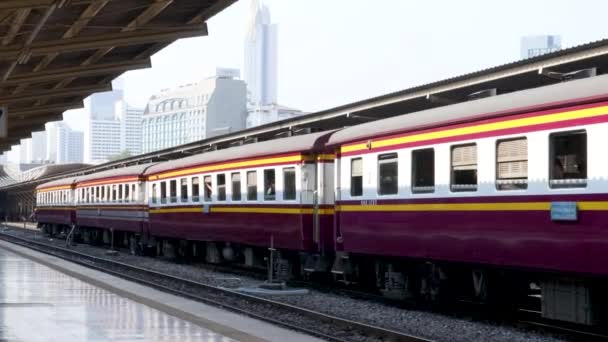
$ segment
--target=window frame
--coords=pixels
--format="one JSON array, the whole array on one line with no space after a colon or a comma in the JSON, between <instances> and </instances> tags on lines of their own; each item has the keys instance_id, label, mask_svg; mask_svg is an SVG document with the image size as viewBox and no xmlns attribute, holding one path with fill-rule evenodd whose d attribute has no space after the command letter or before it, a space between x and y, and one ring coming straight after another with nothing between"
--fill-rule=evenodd
<instances>
[{"instance_id":1,"label":"window frame","mask_svg":"<svg viewBox=\"0 0 608 342\"><path fill-rule=\"evenodd\" d=\"M431 147L425 147L427 148L415 149L411 150L411 190L412 194L419 194L434 193L436 184L435 177L436 166L435 159L435 148ZM433 154L431 159L432 163L432 186L417 186L417 165L416 161L419 160L418 154L424 153L429 151Z\"/></svg>"},{"instance_id":2,"label":"window frame","mask_svg":"<svg viewBox=\"0 0 608 342\"><path fill-rule=\"evenodd\" d=\"M230 195L231 201L239 202L242 201L243 196L242 195L242 181L241 172L232 172L231 174L230 172L231 188L231 197ZM234 176L238 176L238 188L236 192L235 191L235 186ZM237 195L238 193L238 197L237 199Z\"/></svg>"},{"instance_id":3,"label":"window frame","mask_svg":"<svg viewBox=\"0 0 608 342\"><path fill-rule=\"evenodd\" d=\"M263 169L263 180L264 190L263 201L276 201L277 198L276 193L276 170L273 168ZM271 174L273 179L267 178L267 174L269 178Z\"/></svg>"},{"instance_id":4,"label":"window frame","mask_svg":"<svg viewBox=\"0 0 608 342\"><path fill-rule=\"evenodd\" d=\"M449 149L450 157L450 192L477 192L479 188L479 174L478 143L476 142L471 142L467 143L450 145L450 151ZM454 149L461 147L465 147L467 146L475 146L475 172L475 184L455 184L454 180L455 176L455 172L460 170L455 170L454 163ZM472 164L466 164L469 165L474 165Z\"/></svg>"},{"instance_id":5,"label":"window frame","mask_svg":"<svg viewBox=\"0 0 608 342\"><path fill-rule=\"evenodd\" d=\"M282 199L285 201L290 201L297 200L297 183L296 168L292 166L293 167L286 167L282 168L282 176L283 184ZM289 193L285 190L287 190L287 184L286 179L287 179L286 175L286 171L293 171L293 198L287 198L286 194Z\"/></svg>"},{"instance_id":6,"label":"window frame","mask_svg":"<svg viewBox=\"0 0 608 342\"><path fill-rule=\"evenodd\" d=\"M520 136L518 137L513 137L502 139L497 139L495 143L495 186L497 191L523 191L528 189L529 175L529 153L528 140L527 136ZM499 148L501 143L505 143L520 140L526 140L526 176L524 180L523 177L505 178L499 178L500 167L499 167L501 163L507 163L512 162L525 161L521 159L516 160L499 162ZM514 188L506 188L503 186L513 185L517 186ZM523 185L518 188L517 187L519 185Z\"/></svg>"},{"instance_id":7,"label":"window frame","mask_svg":"<svg viewBox=\"0 0 608 342\"><path fill-rule=\"evenodd\" d=\"M184 177L179 179L180 187L180 202L183 203L189 202L189 184L188 179L190 178Z\"/></svg>"},{"instance_id":8,"label":"window frame","mask_svg":"<svg viewBox=\"0 0 608 342\"><path fill-rule=\"evenodd\" d=\"M579 129L555 132L550 133L548 137L549 148L548 183L549 188L553 190L558 189L581 189L587 187L589 178L588 171L589 150L588 147L588 134L587 129ZM560 178L565 182L557 182L554 184L555 179L554 178L554 161L556 158L554 145L552 141L553 138L567 136L569 135L584 135L584 145L582 149L585 167L584 172L584 178Z\"/></svg>"},{"instance_id":9,"label":"window frame","mask_svg":"<svg viewBox=\"0 0 608 342\"><path fill-rule=\"evenodd\" d=\"M217 201L226 201L227 199L227 193L226 174L224 173L218 173L220 174L216 174L216 178L217 196ZM223 179L223 181L220 185L220 177L224 178Z\"/></svg>"},{"instance_id":10,"label":"window frame","mask_svg":"<svg viewBox=\"0 0 608 342\"><path fill-rule=\"evenodd\" d=\"M398 195L399 191L399 154L396 152L390 152L388 153L378 154L376 159L377 165L377 175L376 179L377 181L376 188L378 196L391 196ZM390 163L385 161L381 160L381 157L391 156L394 158L388 158L383 160L391 160L396 166L395 179L396 181L394 185L395 187L394 192L384 193L386 192L381 192L381 165Z\"/></svg>"},{"instance_id":11,"label":"window frame","mask_svg":"<svg viewBox=\"0 0 608 342\"><path fill-rule=\"evenodd\" d=\"M190 177L191 188L192 196L192 202L200 202L200 177L198 176L192 176L194 177ZM195 187L196 185L196 190L195 192ZM195 185L195 180L196 180L196 184Z\"/></svg>"},{"instance_id":12,"label":"window frame","mask_svg":"<svg viewBox=\"0 0 608 342\"><path fill-rule=\"evenodd\" d=\"M359 157L355 157L350 159L349 168L349 191L350 197L362 197L363 195L363 186L364 182L363 177L364 173L363 170L364 168L363 159L360 155ZM361 165L361 175L359 176L354 176L353 173L353 166L355 161L360 161ZM360 177L361 179L360 193L358 194L354 193L354 177Z\"/></svg>"},{"instance_id":13,"label":"window frame","mask_svg":"<svg viewBox=\"0 0 608 342\"><path fill-rule=\"evenodd\" d=\"M247 188L246 196L246 200L249 201L258 201L258 189L257 182L258 184L257 174L257 170L251 170L246 172L246 190ZM256 177L251 178L256 180L254 185L250 185L250 181L249 183L250 178L249 175L252 174ZM251 192L250 191L250 187L255 187L255 191Z\"/></svg>"}]
</instances>

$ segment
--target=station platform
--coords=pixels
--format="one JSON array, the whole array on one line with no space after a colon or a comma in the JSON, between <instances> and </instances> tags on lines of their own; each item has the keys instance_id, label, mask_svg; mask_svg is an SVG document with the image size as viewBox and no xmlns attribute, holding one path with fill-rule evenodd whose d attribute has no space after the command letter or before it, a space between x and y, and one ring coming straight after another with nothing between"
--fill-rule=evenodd
<instances>
[{"instance_id":1,"label":"station platform","mask_svg":"<svg viewBox=\"0 0 608 342\"><path fill-rule=\"evenodd\" d=\"M0 240L0 341L215 341L255 341L320 341L314 338L227 311L169 294L47 255Z\"/></svg>"}]
</instances>

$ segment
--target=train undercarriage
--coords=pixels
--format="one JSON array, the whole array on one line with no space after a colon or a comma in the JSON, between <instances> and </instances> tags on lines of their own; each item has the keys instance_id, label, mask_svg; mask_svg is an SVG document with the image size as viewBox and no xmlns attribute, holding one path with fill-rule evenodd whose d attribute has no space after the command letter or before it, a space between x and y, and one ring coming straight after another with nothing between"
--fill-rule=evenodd
<instances>
[{"instance_id":1,"label":"train undercarriage","mask_svg":"<svg viewBox=\"0 0 608 342\"><path fill-rule=\"evenodd\" d=\"M232 265L265 271L273 281L282 282L298 279L331 282L345 287L373 291L391 300L433 303L462 302L489 305L507 313L522 311L537 313L544 319L553 320L588 326L598 326L606 323L608 319L608 296L605 292L608 287L608 279L546 273L510 268L499 268L488 265L477 265L429 260L377 257L366 255L352 255L344 252L321 254L310 254L264 247L246 246L228 242L192 241L145 236L140 234L88 227L75 227L53 224L42 224L38 227L46 234L73 242L127 249L131 254L172 259L182 262L204 262L210 264Z\"/></svg>"}]
</instances>

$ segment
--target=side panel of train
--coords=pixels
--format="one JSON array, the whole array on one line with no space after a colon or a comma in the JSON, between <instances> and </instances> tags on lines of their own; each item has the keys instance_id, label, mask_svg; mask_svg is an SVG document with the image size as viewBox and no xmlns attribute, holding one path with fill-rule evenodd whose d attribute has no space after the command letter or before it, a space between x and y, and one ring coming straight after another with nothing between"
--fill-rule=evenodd
<instances>
[{"instance_id":1,"label":"side panel of train","mask_svg":"<svg viewBox=\"0 0 608 342\"><path fill-rule=\"evenodd\" d=\"M86 227L97 228L141 234L144 234L144 223L147 218L147 208L145 205L144 182L134 181L128 182L109 181L101 181L91 184L78 184L76 190L76 221L78 226L84 228Z\"/></svg>"},{"instance_id":2,"label":"side panel of train","mask_svg":"<svg viewBox=\"0 0 608 342\"><path fill-rule=\"evenodd\" d=\"M72 225L75 221L75 209L73 205L72 198L73 194L71 188L68 186L61 189L38 190L36 194L37 203L36 214L36 218L38 222L59 225Z\"/></svg>"},{"instance_id":3,"label":"side panel of train","mask_svg":"<svg viewBox=\"0 0 608 342\"><path fill-rule=\"evenodd\" d=\"M510 266L574 273L608 275L608 266L598 260L608 260L608 180L608 160L603 149L608 140L608 124L592 122L593 124L539 130L535 127L523 127L521 132L508 135L479 131L489 136L471 140L453 137L453 141L429 144L413 139L414 147L383 148L381 152L359 151L341 158L340 179L341 191L338 203L340 250L354 253L409 257Z\"/></svg>"},{"instance_id":4,"label":"side panel of train","mask_svg":"<svg viewBox=\"0 0 608 342\"><path fill-rule=\"evenodd\" d=\"M321 249L333 249L333 199L327 199L317 193L317 167L315 163L298 162L285 164L233 169L218 172L198 173L150 181L148 187L150 210L149 233L155 237L167 237L195 241L224 242L266 248L272 245L276 248L285 250L315 252Z\"/></svg>"}]
</instances>

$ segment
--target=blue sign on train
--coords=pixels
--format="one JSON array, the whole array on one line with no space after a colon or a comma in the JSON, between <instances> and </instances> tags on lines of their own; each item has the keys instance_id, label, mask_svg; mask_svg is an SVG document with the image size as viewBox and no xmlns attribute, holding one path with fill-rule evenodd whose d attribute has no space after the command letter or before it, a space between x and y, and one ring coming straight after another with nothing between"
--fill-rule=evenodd
<instances>
[{"instance_id":1,"label":"blue sign on train","mask_svg":"<svg viewBox=\"0 0 608 342\"><path fill-rule=\"evenodd\" d=\"M551 202L551 220L556 221L576 221L578 218L578 211L576 202Z\"/></svg>"}]
</instances>

